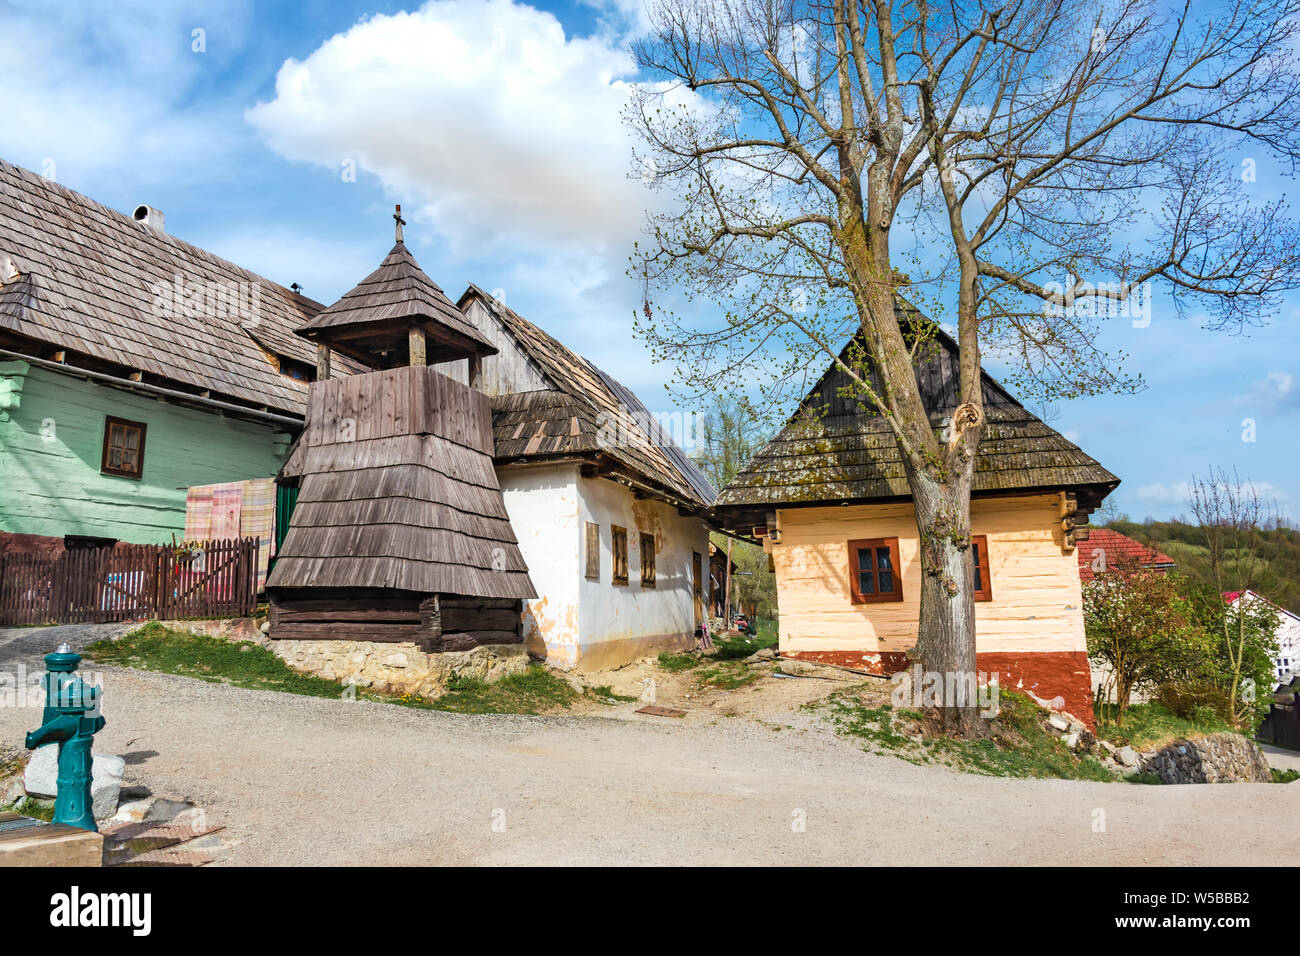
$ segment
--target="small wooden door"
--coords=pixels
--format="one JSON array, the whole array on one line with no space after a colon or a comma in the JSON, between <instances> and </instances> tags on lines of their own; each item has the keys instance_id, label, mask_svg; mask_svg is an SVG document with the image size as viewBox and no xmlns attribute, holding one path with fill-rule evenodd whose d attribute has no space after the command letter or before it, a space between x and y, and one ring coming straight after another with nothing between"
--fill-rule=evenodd
<instances>
[{"instance_id":1,"label":"small wooden door","mask_svg":"<svg viewBox=\"0 0 1300 956\"><path fill-rule=\"evenodd\" d=\"M701 553L693 552L693 599L695 628L698 632L703 622L703 559Z\"/></svg>"}]
</instances>

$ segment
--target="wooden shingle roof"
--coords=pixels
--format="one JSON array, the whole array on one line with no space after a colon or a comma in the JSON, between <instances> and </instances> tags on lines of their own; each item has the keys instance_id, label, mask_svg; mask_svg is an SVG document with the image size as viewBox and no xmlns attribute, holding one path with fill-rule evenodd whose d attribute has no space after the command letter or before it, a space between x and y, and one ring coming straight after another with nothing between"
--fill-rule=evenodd
<instances>
[{"instance_id":1,"label":"wooden shingle roof","mask_svg":"<svg viewBox=\"0 0 1300 956\"><path fill-rule=\"evenodd\" d=\"M896 500L910 498L904 467L894 436L885 421L856 396L847 376L834 363L805 397L787 424L718 495L718 508L760 508L826 502ZM981 372L986 424L975 465L972 492L977 495L1022 492L1086 489L1088 497L1098 501L1119 483L1118 478L1024 407L986 373ZM937 427L959 404L958 345L936 326L932 351L916 366L916 377L932 425ZM852 340L839 355L846 362L858 351ZM883 390L876 372L872 371L873 387Z\"/></svg>"},{"instance_id":2,"label":"wooden shingle roof","mask_svg":"<svg viewBox=\"0 0 1300 956\"><path fill-rule=\"evenodd\" d=\"M482 302L541 372L551 387L493 397L495 456L498 463L535 458L581 457L611 461L684 501L703 507L711 506L717 492L629 389L473 284L459 300L462 308L472 296Z\"/></svg>"},{"instance_id":3,"label":"wooden shingle roof","mask_svg":"<svg viewBox=\"0 0 1300 956\"><path fill-rule=\"evenodd\" d=\"M375 588L492 598L533 598L536 594L507 514L492 461L491 412L488 397L427 367L404 366L312 385L307 424L280 476L301 478L299 494L288 532L266 586L272 589Z\"/></svg>"},{"instance_id":4,"label":"wooden shingle roof","mask_svg":"<svg viewBox=\"0 0 1300 956\"><path fill-rule=\"evenodd\" d=\"M409 326L420 325L433 340L430 344L431 359L439 354L439 345L455 352L486 355L497 351L449 300L441 288L425 274L403 242L399 239L379 267L333 304L317 314L297 330L298 334L316 341L321 341L346 352L349 339L378 331L388 326L399 330L403 338Z\"/></svg>"},{"instance_id":5,"label":"wooden shingle roof","mask_svg":"<svg viewBox=\"0 0 1300 956\"><path fill-rule=\"evenodd\" d=\"M21 272L17 280L0 275L0 328L24 337L218 397L298 415L303 413L307 384L279 373L269 352L314 365L315 348L291 333L323 307L317 302L166 233L160 232L37 174L0 160L0 263L11 257ZM174 296L178 286L188 310L158 306L158 291ZM345 374L357 366L341 362L336 374ZM213 306L218 294L227 294L224 305Z\"/></svg>"}]
</instances>

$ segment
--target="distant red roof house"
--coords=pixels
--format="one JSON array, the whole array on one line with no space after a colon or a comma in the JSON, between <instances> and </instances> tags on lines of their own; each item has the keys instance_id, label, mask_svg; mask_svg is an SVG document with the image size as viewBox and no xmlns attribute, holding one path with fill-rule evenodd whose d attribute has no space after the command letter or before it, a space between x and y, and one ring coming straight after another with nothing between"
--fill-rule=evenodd
<instances>
[{"instance_id":1,"label":"distant red roof house","mask_svg":"<svg viewBox=\"0 0 1300 956\"><path fill-rule=\"evenodd\" d=\"M1094 579L1096 573L1103 572L1107 567L1132 566L1165 571L1175 566L1175 562L1166 555L1114 530L1106 529L1092 529L1086 542L1080 542L1076 549L1081 581L1086 583Z\"/></svg>"}]
</instances>

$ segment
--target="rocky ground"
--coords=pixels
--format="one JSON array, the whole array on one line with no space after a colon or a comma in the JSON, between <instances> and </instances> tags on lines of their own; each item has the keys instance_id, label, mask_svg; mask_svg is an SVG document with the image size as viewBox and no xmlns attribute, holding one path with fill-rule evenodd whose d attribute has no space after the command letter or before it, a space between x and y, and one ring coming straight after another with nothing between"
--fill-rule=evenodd
<instances>
[{"instance_id":1,"label":"rocky ground","mask_svg":"<svg viewBox=\"0 0 1300 956\"><path fill-rule=\"evenodd\" d=\"M230 687L162 674L105 668L106 725L96 749L126 758L124 783L136 798L151 794L189 820L198 816L222 847L219 864L618 864L622 863L815 864L867 863L1235 864L1300 862L1300 840L1291 824L1300 808L1300 787L1265 784L1165 787L980 777L866 752L802 709L802 704L834 688L834 681L769 678L732 690L700 688L698 672L667 674L648 661L587 679L624 696L640 696L653 678L657 704L688 711L682 719L635 714L642 701L582 704L588 712L546 717L447 714L370 702L312 698ZM0 631L0 670L39 666L39 656L61 637L94 638L46 631ZM0 708L0 741L16 742L39 722L39 708Z\"/></svg>"}]
</instances>

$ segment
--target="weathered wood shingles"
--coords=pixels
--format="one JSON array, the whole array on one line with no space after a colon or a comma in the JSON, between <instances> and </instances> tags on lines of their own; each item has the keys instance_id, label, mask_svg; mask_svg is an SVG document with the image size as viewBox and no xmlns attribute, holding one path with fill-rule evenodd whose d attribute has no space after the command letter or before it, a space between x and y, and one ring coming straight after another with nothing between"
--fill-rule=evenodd
<instances>
[{"instance_id":1,"label":"weathered wood shingles","mask_svg":"<svg viewBox=\"0 0 1300 956\"><path fill-rule=\"evenodd\" d=\"M322 308L321 304L174 237L155 230L34 173L0 160L0 261L12 256L21 274L15 282L0 275L0 326L26 337L238 402L302 415L307 384L279 373L268 351L314 365L315 347L291 333ZM188 317L170 315L156 307L154 286L174 287L178 278L189 288L213 285L228 289L256 285L256 312ZM337 375L356 369L352 362L341 362Z\"/></svg>"},{"instance_id":2,"label":"weathered wood shingles","mask_svg":"<svg viewBox=\"0 0 1300 956\"><path fill-rule=\"evenodd\" d=\"M810 391L783 430L768 443L718 496L717 506L752 506L906 498L910 494L900 453L889 426L852 391L848 377L834 364ZM976 461L972 490L977 493L1113 487L1119 480L1090 456L1030 412L987 374L981 376L986 425ZM937 425L958 406L958 344L936 328L934 342L916 368L918 384L932 422ZM849 362L854 349L852 341L840 355ZM874 388L881 388L877 374L871 370Z\"/></svg>"},{"instance_id":3,"label":"weathered wood shingles","mask_svg":"<svg viewBox=\"0 0 1300 956\"><path fill-rule=\"evenodd\" d=\"M471 285L459 302L463 309L471 296L482 302L547 378L550 388L494 396L492 400L495 455L499 465L518 460L575 456L608 458L648 482L687 502L710 507L716 492L705 477L663 431L647 420L646 408L627 390L595 366L479 288Z\"/></svg>"},{"instance_id":4,"label":"weathered wood shingles","mask_svg":"<svg viewBox=\"0 0 1300 956\"><path fill-rule=\"evenodd\" d=\"M310 338L327 331L336 334L353 326L359 330L395 320L432 320L431 327L439 334L449 331L451 338L463 340L469 351L490 354L497 351L423 271L402 241L398 241L377 269L335 303L317 314L299 328L297 332Z\"/></svg>"},{"instance_id":5,"label":"weathered wood shingles","mask_svg":"<svg viewBox=\"0 0 1300 956\"><path fill-rule=\"evenodd\" d=\"M313 385L306 426L283 476L301 476L300 493L290 528L268 583L269 589L372 588L496 598L531 598L536 596L506 512L492 461L491 407L486 395L453 381L430 367L401 367Z\"/></svg>"}]
</instances>

